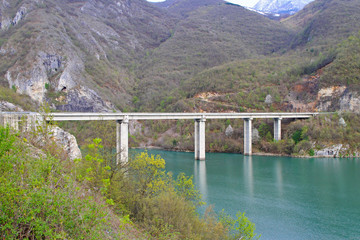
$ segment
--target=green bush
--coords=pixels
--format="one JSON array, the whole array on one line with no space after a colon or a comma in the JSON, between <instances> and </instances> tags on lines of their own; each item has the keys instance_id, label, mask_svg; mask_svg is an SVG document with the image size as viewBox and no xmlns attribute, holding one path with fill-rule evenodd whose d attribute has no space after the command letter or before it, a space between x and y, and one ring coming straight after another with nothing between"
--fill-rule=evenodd
<instances>
[{"instance_id":1,"label":"green bush","mask_svg":"<svg viewBox=\"0 0 360 240\"><path fill-rule=\"evenodd\" d=\"M109 237L109 230L115 238L120 236L115 232L112 226L119 218L111 218L109 210L101 200L96 200L93 195L83 191L82 187L77 183L70 173L72 166L67 170L68 164L46 153L25 144L21 138L9 133L7 128L0 127L0 138L2 153L0 157L0 238L5 239L96 239Z\"/></svg>"}]
</instances>

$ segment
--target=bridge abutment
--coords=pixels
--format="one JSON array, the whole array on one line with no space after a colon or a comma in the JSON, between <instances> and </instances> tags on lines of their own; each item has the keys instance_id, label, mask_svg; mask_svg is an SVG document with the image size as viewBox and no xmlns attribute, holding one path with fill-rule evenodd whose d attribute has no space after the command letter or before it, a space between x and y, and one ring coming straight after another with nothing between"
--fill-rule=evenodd
<instances>
[{"instance_id":1,"label":"bridge abutment","mask_svg":"<svg viewBox=\"0 0 360 240\"><path fill-rule=\"evenodd\" d=\"M206 119L204 118L200 119L196 119L195 121L195 125L194 144L195 160L205 160L205 125Z\"/></svg>"},{"instance_id":2,"label":"bridge abutment","mask_svg":"<svg viewBox=\"0 0 360 240\"><path fill-rule=\"evenodd\" d=\"M129 130L128 129L129 124L129 120L128 116L123 118L125 119L116 121L116 132L117 130L116 140L117 160L117 164L121 163L125 163L128 162L128 134Z\"/></svg>"}]
</instances>

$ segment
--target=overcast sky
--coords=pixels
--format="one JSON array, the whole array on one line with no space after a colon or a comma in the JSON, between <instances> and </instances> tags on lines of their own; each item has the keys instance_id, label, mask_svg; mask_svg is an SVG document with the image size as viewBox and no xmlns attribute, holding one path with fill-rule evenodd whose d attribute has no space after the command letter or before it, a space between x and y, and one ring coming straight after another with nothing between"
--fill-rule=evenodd
<instances>
[{"instance_id":1,"label":"overcast sky","mask_svg":"<svg viewBox=\"0 0 360 240\"><path fill-rule=\"evenodd\" d=\"M227 0L225 1L233 3L248 7L252 7L259 1L257 0ZM164 0L147 0L150 2L164 2Z\"/></svg>"}]
</instances>

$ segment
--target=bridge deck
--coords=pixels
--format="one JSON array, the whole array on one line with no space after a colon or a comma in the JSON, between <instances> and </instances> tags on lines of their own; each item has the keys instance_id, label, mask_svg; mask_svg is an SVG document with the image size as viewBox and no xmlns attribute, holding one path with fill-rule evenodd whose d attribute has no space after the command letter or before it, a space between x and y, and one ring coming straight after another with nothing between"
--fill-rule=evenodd
<instances>
[{"instance_id":1,"label":"bridge deck","mask_svg":"<svg viewBox=\"0 0 360 240\"><path fill-rule=\"evenodd\" d=\"M62 121L79 121L102 120L122 120L126 119L131 120L169 120L192 119L238 119L261 118L299 118L297 119L305 118L309 118L314 116L319 113L51 113L51 117L47 117L47 120Z\"/></svg>"}]
</instances>

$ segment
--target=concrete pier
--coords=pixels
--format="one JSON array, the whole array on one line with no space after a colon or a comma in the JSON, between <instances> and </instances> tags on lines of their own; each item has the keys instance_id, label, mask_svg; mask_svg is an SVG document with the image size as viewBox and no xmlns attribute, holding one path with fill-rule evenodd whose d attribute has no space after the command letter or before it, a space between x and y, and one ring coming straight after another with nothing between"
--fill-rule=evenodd
<instances>
[{"instance_id":1,"label":"concrete pier","mask_svg":"<svg viewBox=\"0 0 360 240\"><path fill-rule=\"evenodd\" d=\"M124 117L124 119L122 120L118 120L116 125L117 131L116 138L117 159L117 164L122 163L126 163L128 160L128 134L129 130L128 125L129 127L129 121L128 117Z\"/></svg>"},{"instance_id":2,"label":"concrete pier","mask_svg":"<svg viewBox=\"0 0 360 240\"><path fill-rule=\"evenodd\" d=\"M277 141L281 140L281 122L282 118L274 118L274 140Z\"/></svg>"},{"instance_id":3,"label":"concrete pier","mask_svg":"<svg viewBox=\"0 0 360 240\"><path fill-rule=\"evenodd\" d=\"M195 156L195 160L205 160L205 125L206 119L204 118L200 118L202 119L196 119L195 122L195 127L194 142Z\"/></svg>"},{"instance_id":4,"label":"concrete pier","mask_svg":"<svg viewBox=\"0 0 360 240\"><path fill-rule=\"evenodd\" d=\"M245 118L244 121L244 155L252 155L252 118Z\"/></svg>"}]
</instances>

